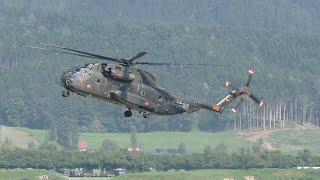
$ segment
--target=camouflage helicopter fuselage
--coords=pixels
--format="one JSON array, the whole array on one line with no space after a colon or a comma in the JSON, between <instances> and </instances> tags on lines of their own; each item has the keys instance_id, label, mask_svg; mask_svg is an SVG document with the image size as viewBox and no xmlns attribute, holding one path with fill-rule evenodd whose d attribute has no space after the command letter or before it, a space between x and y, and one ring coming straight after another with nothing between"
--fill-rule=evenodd
<instances>
[{"instance_id":1,"label":"camouflage helicopter fuselage","mask_svg":"<svg viewBox=\"0 0 320 180\"><path fill-rule=\"evenodd\" d=\"M113 64L97 63L99 64L89 64L84 67L78 68L73 68L62 75L61 80L61 84L66 90L62 92L64 97L68 96L70 91L79 95L92 97L128 107L129 109L133 109L144 113L144 117L149 117L150 114L165 115L169 115L180 114L185 112L190 113L194 112L202 108L213 110L214 105L200 101L197 99L174 92L170 92L162 88L156 86L155 80L154 76L147 72L139 69ZM216 111L220 112L222 110L217 107ZM131 117L130 113L124 114Z\"/></svg>"}]
</instances>

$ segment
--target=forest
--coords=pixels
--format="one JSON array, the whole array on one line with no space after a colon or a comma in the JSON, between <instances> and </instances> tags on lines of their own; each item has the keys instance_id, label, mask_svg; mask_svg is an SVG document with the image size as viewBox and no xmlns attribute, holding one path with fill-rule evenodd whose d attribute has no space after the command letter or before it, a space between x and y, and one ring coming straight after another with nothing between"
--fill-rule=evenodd
<instances>
[{"instance_id":1,"label":"forest","mask_svg":"<svg viewBox=\"0 0 320 180\"><path fill-rule=\"evenodd\" d=\"M294 123L303 125L307 124L319 126L319 105L320 85L319 70L320 46L319 1L260 0L256 1L190 1L183 3L179 0L167 1L144 0L110 1L43 1L39 0L17 1L2 0L0 4L0 119L3 125L49 130L51 139L69 139L77 143L79 131L106 132L129 132L133 125L139 132L162 131L218 131L228 129L266 129L285 128ZM260 110L248 97L237 114L232 114L227 111L216 118L206 111L174 116L154 116L149 119L143 119L136 111L130 120L123 117L124 107L74 95L68 98L61 97L60 77L63 72L76 66L82 66L94 60L35 50L27 47L41 42L54 44L113 57L130 57L141 51L150 51L143 61L154 62L199 63L222 64L227 67L170 68L137 66L155 75L157 86L186 94L215 104L230 91L222 85L227 80L240 86L246 82L248 69L252 67L255 71L250 91L264 100L265 104Z\"/></svg>"}]
</instances>

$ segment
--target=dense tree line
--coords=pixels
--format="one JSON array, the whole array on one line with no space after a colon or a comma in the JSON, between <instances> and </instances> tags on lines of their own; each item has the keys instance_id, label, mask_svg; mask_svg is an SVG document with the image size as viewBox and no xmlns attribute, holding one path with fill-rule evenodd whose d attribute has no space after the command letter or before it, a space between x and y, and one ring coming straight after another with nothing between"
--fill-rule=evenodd
<instances>
[{"instance_id":1,"label":"dense tree line","mask_svg":"<svg viewBox=\"0 0 320 180\"><path fill-rule=\"evenodd\" d=\"M48 139L58 142L66 147L77 141L79 131L110 132L129 132L131 126L135 126L138 132L159 131L188 131L195 130L216 131L230 128L241 129L267 129L283 127L290 122L319 124L319 99L320 92L319 67L320 49L319 20L318 1L301 2L297 1L221 1L217 2L205 1L185 3L178 1L97 1L93 2L63 1L56 2L31 0L23 2L0 1L0 10L1 14L0 21L0 114L1 124L51 130ZM131 119L123 119L124 108L100 102L93 99L74 96L65 99L61 98L60 76L63 72L75 66L80 66L93 61L86 59L34 50L26 47L28 45L37 45L38 42L51 43L92 52L113 57L130 57L138 52L147 50L151 52L142 60L154 62L197 63L224 64L231 66L212 68L184 68L138 67L148 71L155 75L158 85L196 97L216 104L228 91L222 85L226 79L234 83L245 83L247 68L254 68L256 73L252 83L252 92L266 101L264 109L256 109L252 102L246 101L237 115L222 114L223 121L217 121L209 112L203 111L188 115L164 117L153 117L144 120L137 112ZM171 11L173 7L177 11ZM169 17L175 17L168 21Z\"/></svg>"},{"instance_id":2,"label":"dense tree line","mask_svg":"<svg viewBox=\"0 0 320 180\"><path fill-rule=\"evenodd\" d=\"M61 0L54 2L47 0L37 0L19 1L13 2L9 0L4 0L3 3L5 6L14 7L18 9L27 9L32 11L49 12L55 12L61 14L84 14L99 19L104 19L108 20L116 18L132 18L147 21L156 21L193 24L208 25L247 27L274 29L285 29L307 31L320 31L320 24L318 20L320 16L318 9L320 2L316 0L300 1L284 0L280 1L274 0L232 0L226 1L220 0L203 0L199 1L185 0L165 0L161 1L153 0L132 0L110 1L99 0L94 2L90 1L81 1L73 0L65 1Z\"/></svg>"},{"instance_id":3,"label":"dense tree line","mask_svg":"<svg viewBox=\"0 0 320 180\"><path fill-rule=\"evenodd\" d=\"M278 151L270 151L262 149L258 143L251 149L241 149L236 152L229 153L224 145L220 145L214 148L209 146L205 147L203 153L184 155L154 155L144 152L129 152L126 150L101 150L85 152L81 152L68 150L60 150L53 144L48 144L32 150L12 149L2 148L0 152L0 168L38 168L51 169L74 168L84 168L89 171L93 169L104 168L109 171L119 167L124 168L131 172L147 172L151 167L160 171L165 171L171 169L184 169L188 170L197 169L237 169L260 168L290 168L300 166L320 166L320 157L313 156L310 151L306 150L300 151L297 156L285 155Z\"/></svg>"}]
</instances>

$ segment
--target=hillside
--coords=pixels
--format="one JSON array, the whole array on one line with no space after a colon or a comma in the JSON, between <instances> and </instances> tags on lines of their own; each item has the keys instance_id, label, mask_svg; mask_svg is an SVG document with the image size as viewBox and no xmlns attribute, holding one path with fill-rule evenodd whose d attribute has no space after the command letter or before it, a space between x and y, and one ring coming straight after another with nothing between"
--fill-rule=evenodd
<instances>
[{"instance_id":1,"label":"hillside","mask_svg":"<svg viewBox=\"0 0 320 180\"><path fill-rule=\"evenodd\" d=\"M121 167L132 173L114 179L219 179L226 177L235 177L242 180L245 175L252 175L262 179L319 179L319 170L306 170L288 169L299 166L320 166L320 30L320 0L209 0L204 1L184 0L124 0L110 1L70 0L66 1L34 0L20 1L0 0L0 179L37 179L47 173L52 180L61 178L48 171L36 169L82 168L89 170L102 167L110 170ZM50 50L42 51L29 46L41 46L42 42L118 59L129 58L140 52L149 51L140 61L151 63L131 66L137 69L147 71L155 77L155 86L190 96L215 105L233 89L224 87L225 80L242 90L248 80L248 69L253 69L254 73L248 92L240 98L246 98L235 114L230 112L239 99L235 100L220 114L202 110L189 114L143 118L140 113L133 111L132 118L124 118L123 114L127 107L73 94L67 98L62 98L61 75L74 67L83 67L89 63L117 63L113 61L106 61L58 53ZM172 149L178 147L182 155L151 155L155 149ZM220 66L151 66L152 63L208 64ZM80 140L89 142L89 150L85 152L74 150ZM253 94L263 100L264 104L260 109L249 97L254 98ZM142 174L133 172L148 172L150 167L160 171L176 170L180 172L158 172ZM131 143L138 145L142 152L126 151ZM119 82L119 86L131 88L135 85L128 82ZM153 91L145 92L140 95L148 98ZM143 89L144 84L138 84L138 91ZM161 96L151 101L163 100ZM97 79L98 83L105 82Z\"/></svg>"},{"instance_id":2,"label":"hillside","mask_svg":"<svg viewBox=\"0 0 320 180\"><path fill-rule=\"evenodd\" d=\"M20 148L27 149L29 144L33 142L33 143L38 144L36 140L31 137L30 134L27 133L17 128L12 127L8 127L1 125L0 126L0 138L1 142L0 144L5 144L3 143L11 144L15 146Z\"/></svg>"},{"instance_id":3,"label":"hillside","mask_svg":"<svg viewBox=\"0 0 320 180\"><path fill-rule=\"evenodd\" d=\"M58 13L62 15L87 15L94 19L103 19L107 20L118 18L137 19L142 21L153 22L187 23L194 25L210 25L235 27L246 27L270 29L279 29L305 31L320 31L320 25L318 20L320 16L318 9L319 5L319 1L315 0L301 1L284 0L280 1L268 0L261 0L249 1L245 0L213 1L203 1L197 2L190 0L177 0L173 1L169 0L160 1L154 0L144 0L98 1L80 1L74 0L55 2L39 0L31 0L26 2L22 1L3 1L2 6L14 7L18 9L27 9L31 11Z\"/></svg>"},{"instance_id":4,"label":"hillside","mask_svg":"<svg viewBox=\"0 0 320 180\"><path fill-rule=\"evenodd\" d=\"M320 155L320 147L319 132L319 128L299 127L300 128L286 129L282 129L261 131L243 132L240 133L244 138L252 142L257 141L260 137L264 142L263 147L270 150L279 150L287 154L296 155L300 151L304 149L309 149L313 154Z\"/></svg>"},{"instance_id":5,"label":"hillside","mask_svg":"<svg viewBox=\"0 0 320 180\"><path fill-rule=\"evenodd\" d=\"M25 2L0 1L0 17L0 92L0 119L2 125L38 129L49 129L48 138L68 147L68 142L79 142L79 132L128 133L131 127L135 126L138 132L171 131L201 131L212 132L232 129L243 130L252 130L288 128L287 123L319 125L320 81L319 77L320 55L319 11L315 7L319 6L319 2L311 1L307 3L284 1L277 3L270 1L258 1L250 4L246 1L230 2L221 1L215 4L200 3L195 6L192 2L184 3L173 1L140 3L133 1L123 1L115 3L100 2L82 3L75 1L56 3L33 0ZM237 114L230 114L228 109L218 119L206 111L176 116L153 116L149 119L144 119L136 111L130 119L123 118L123 113L127 108L73 95L68 98L61 98L60 75L72 67L98 62L93 60L31 49L26 46L37 46L40 42L55 44L111 57L130 57L140 51L150 51L142 60L148 62L202 63L227 65L223 67L173 68L137 66L135 67L148 71L156 77L157 86L192 96L215 104L230 91L223 87L223 82L227 80L236 85L243 85L247 79L247 70L252 67L255 71L249 92L262 98L266 105L260 110L250 101L246 100ZM175 18L171 18L168 7L177 9ZM142 7L152 7L154 14L150 15L150 9ZM184 17L192 17L192 23ZM209 23L205 20L212 19Z\"/></svg>"}]
</instances>

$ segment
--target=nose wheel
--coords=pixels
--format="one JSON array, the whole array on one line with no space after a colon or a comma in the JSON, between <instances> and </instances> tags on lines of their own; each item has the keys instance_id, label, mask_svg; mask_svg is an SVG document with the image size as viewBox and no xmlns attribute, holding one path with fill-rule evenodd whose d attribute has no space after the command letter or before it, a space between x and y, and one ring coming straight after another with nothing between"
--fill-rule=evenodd
<instances>
[{"instance_id":1,"label":"nose wheel","mask_svg":"<svg viewBox=\"0 0 320 180\"><path fill-rule=\"evenodd\" d=\"M70 92L69 91L65 89L65 90L62 91L62 96L65 97L69 97L70 96Z\"/></svg>"},{"instance_id":2,"label":"nose wheel","mask_svg":"<svg viewBox=\"0 0 320 180\"><path fill-rule=\"evenodd\" d=\"M130 109L127 110L129 111L125 111L124 114L125 117L131 117L132 115L132 113Z\"/></svg>"},{"instance_id":3,"label":"nose wheel","mask_svg":"<svg viewBox=\"0 0 320 180\"><path fill-rule=\"evenodd\" d=\"M144 118L149 118L150 116L150 112L148 111L146 112L144 112L143 115Z\"/></svg>"}]
</instances>

